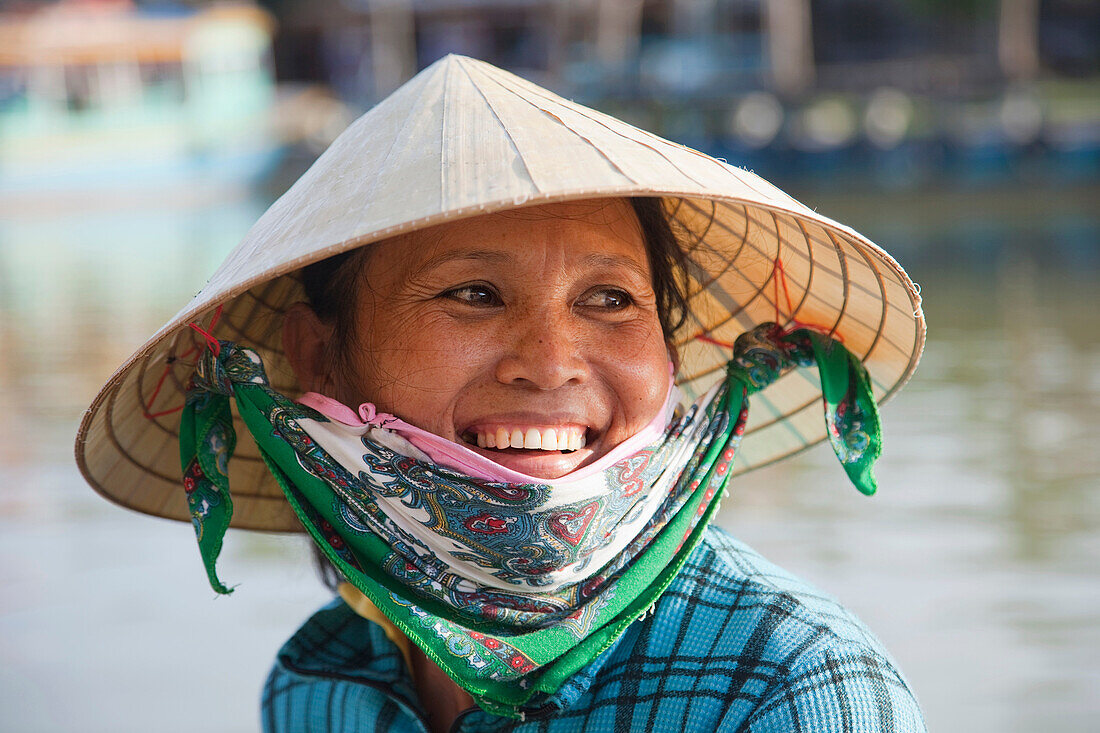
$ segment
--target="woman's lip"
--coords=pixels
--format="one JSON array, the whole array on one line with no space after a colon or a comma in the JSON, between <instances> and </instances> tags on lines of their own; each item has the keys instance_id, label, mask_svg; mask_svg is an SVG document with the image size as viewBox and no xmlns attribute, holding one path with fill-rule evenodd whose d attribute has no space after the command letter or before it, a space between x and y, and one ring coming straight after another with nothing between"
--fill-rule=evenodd
<instances>
[{"instance_id":1,"label":"woman's lip","mask_svg":"<svg viewBox=\"0 0 1100 733\"><path fill-rule=\"evenodd\" d=\"M535 427L537 428L578 427L591 430L597 424L578 412L569 411L555 412L518 412L496 413L464 422L456 432L460 434L482 428L505 426Z\"/></svg>"},{"instance_id":2,"label":"woman's lip","mask_svg":"<svg viewBox=\"0 0 1100 733\"><path fill-rule=\"evenodd\" d=\"M593 459L595 451L590 447L568 452L521 449L510 449L506 451L499 451L491 449L483 449L463 442L464 446L475 452L504 467L536 478L555 479L565 476Z\"/></svg>"}]
</instances>

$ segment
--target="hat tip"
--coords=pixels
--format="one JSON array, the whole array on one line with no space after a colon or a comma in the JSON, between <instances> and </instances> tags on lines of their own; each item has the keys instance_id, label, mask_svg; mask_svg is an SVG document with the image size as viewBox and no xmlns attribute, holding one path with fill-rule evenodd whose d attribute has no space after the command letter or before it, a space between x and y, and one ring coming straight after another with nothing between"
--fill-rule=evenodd
<instances>
[{"instance_id":1,"label":"hat tip","mask_svg":"<svg viewBox=\"0 0 1100 733\"><path fill-rule=\"evenodd\" d=\"M446 64L459 63L472 60L471 57L461 54L450 52L439 59L438 61Z\"/></svg>"},{"instance_id":2,"label":"hat tip","mask_svg":"<svg viewBox=\"0 0 1100 733\"><path fill-rule=\"evenodd\" d=\"M463 65L474 60L467 56L455 53L449 53L438 58L416 75L419 76L426 72L432 74L444 72L454 66Z\"/></svg>"}]
</instances>

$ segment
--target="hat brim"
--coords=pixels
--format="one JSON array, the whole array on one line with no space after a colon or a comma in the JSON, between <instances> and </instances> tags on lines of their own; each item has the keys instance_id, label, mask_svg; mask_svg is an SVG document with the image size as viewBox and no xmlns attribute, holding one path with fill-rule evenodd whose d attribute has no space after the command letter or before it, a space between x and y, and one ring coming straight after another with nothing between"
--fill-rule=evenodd
<instances>
[{"instance_id":1,"label":"hat brim","mask_svg":"<svg viewBox=\"0 0 1100 733\"><path fill-rule=\"evenodd\" d=\"M690 396L703 392L720 377L736 336L762 322L813 326L838 338L866 364L876 398L884 402L912 376L925 342L919 290L888 253L853 231L801 205L759 177L564 100L484 63L449 56L411 81L348 129L297 183L262 218L193 301L163 327L114 373L85 414L76 441L76 460L85 478L104 497L136 511L181 520L189 519L182 487L177 437L179 410L196 355L205 343L190 323L209 328L214 312L220 308L213 335L257 348L274 387L291 397L299 391L281 348L281 316L287 307L304 299L297 272L309 263L403 233L506 209L580 199L643 196L660 198L687 255L688 321L674 337L681 359L678 381ZM419 192L421 201L406 200L398 213L369 214L398 194L416 200L418 191L400 186L396 194L363 177L372 170L371 159L349 166L349 157L374 155L388 141L390 158L401 141L415 140L407 128L425 124L416 107L434 103L436 92L451 101L442 106L460 130L439 132L442 141L463 133L477 114L458 98L456 77L475 91L501 127L512 148L502 149L491 139L475 161L468 150L407 153L402 168L386 174L415 181L427 169L437 172L427 194ZM779 460L825 439L820 387L812 371L794 371L754 396L735 474ZM233 527L287 532L300 528L243 424L236 420L238 444L229 469L234 502ZM520 131L529 108L554 117L541 150L524 149ZM463 166L492 179L497 191L454 189L455 181L440 180L439 170L460 178ZM591 160L611 161L608 170L558 172L550 164L557 156L584 167L587 160L576 160L587 149ZM370 205L348 215L347 177L359 172L354 190L374 190ZM392 135L379 140L378 123L397 118L404 120ZM555 146L554 131L563 125L571 138ZM523 108L509 112L513 100Z\"/></svg>"}]
</instances>

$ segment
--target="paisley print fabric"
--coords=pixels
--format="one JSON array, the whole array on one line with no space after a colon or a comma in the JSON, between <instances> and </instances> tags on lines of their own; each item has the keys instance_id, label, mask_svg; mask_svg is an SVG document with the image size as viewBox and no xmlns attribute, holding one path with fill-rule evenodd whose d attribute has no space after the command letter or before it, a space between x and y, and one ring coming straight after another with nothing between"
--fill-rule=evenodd
<instances>
[{"instance_id":1,"label":"paisley print fabric","mask_svg":"<svg viewBox=\"0 0 1100 733\"><path fill-rule=\"evenodd\" d=\"M421 459L415 448L381 426L355 431L271 390L256 352L225 341L202 357L192 381L181 423L180 446L185 488L208 577L217 592L230 592L215 574L215 563L232 510L227 470L235 442L229 408L231 397L267 464L307 531L341 572L489 712L509 717L537 697L552 695L565 680L601 652L656 601L694 549L718 505L745 426L750 395L791 369L816 363L822 380L832 445L853 482L867 494L875 489L870 467L880 450L877 412L862 365L838 343L808 329L786 332L768 323L738 338L725 380L671 421L659 441L584 479L517 484L481 479Z\"/></svg>"},{"instance_id":2,"label":"paisley print fabric","mask_svg":"<svg viewBox=\"0 0 1100 733\"><path fill-rule=\"evenodd\" d=\"M415 447L389 428L386 416L358 426L300 416L296 424L349 476L363 484L346 502L361 529L379 535L422 575L421 591L455 599L456 594L473 592L507 594L537 592L557 609L570 609L593 592L593 583L584 583L602 571L604 576L629 561L640 548L637 538L651 536L683 503L684 486L674 491L681 472L707 431L718 426L717 421L693 413L673 422L674 433L665 430L659 441L614 464L609 470L560 480L515 484L477 479L451 468L426 462ZM544 624L546 620L516 618L523 626Z\"/></svg>"}]
</instances>

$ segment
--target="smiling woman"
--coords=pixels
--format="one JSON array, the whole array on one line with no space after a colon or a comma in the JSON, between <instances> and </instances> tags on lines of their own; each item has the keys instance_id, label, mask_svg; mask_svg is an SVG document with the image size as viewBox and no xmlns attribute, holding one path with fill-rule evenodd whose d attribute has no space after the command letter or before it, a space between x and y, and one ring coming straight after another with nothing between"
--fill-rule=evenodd
<instances>
[{"instance_id":1,"label":"smiling woman","mask_svg":"<svg viewBox=\"0 0 1100 733\"><path fill-rule=\"evenodd\" d=\"M465 444L497 464L534 478L557 479L601 457L652 421L668 398L670 347L663 332L645 238L631 206L621 198L553 204L489 215L406 234L374 245L367 256L346 261L355 288L345 303L293 307L287 315L283 343L301 385L308 390L333 396L348 406L368 402L434 435ZM317 310L335 314L326 321L316 315Z\"/></svg>"},{"instance_id":2,"label":"smiling woman","mask_svg":"<svg viewBox=\"0 0 1100 733\"><path fill-rule=\"evenodd\" d=\"M916 288L890 256L851 230L818 215L751 174L600 115L480 62L449 56L424 71L350 127L258 223L193 301L118 370L91 405L77 439L78 463L92 486L115 501L150 514L191 519L211 585L228 594L214 567L228 527L306 532L337 576L339 597L308 620L280 650L263 695L265 730L601 730L918 731L924 727L912 693L880 644L847 610L709 525L732 476L827 439L851 482L867 495L876 490L872 467L881 449L877 404L909 379L923 346L924 327Z\"/></svg>"}]
</instances>

